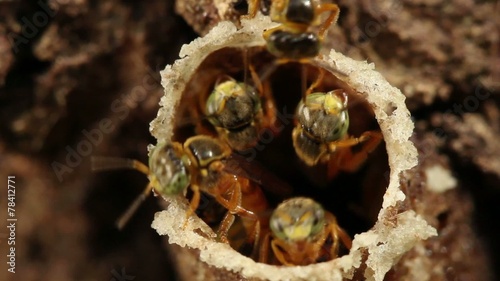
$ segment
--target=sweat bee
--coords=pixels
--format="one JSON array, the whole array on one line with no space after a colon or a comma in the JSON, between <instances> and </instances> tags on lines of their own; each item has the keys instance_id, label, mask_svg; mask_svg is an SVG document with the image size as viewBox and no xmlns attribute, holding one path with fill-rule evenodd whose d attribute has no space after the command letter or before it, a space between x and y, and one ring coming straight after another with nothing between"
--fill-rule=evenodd
<instances>
[{"instance_id":1,"label":"sweat bee","mask_svg":"<svg viewBox=\"0 0 500 281\"><path fill-rule=\"evenodd\" d=\"M307 265L323 261L331 260L338 257L341 242L348 251L352 245L351 239L347 233L339 226L334 215L327 211L318 203L311 199L304 197L295 197L282 202L273 212L270 219L270 225L271 233L266 235L260 250L260 262L267 262L269 251L269 242L273 255L280 264L289 266L296 265Z\"/></svg>"},{"instance_id":2,"label":"sweat bee","mask_svg":"<svg viewBox=\"0 0 500 281\"><path fill-rule=\"evenodd\" d=\"M269 52L284 60L306 60L319 54L321 43L328 28L337 21L340 11L338 5L331 3L321 3L321 0L272 0L269 8L271 20L282 24L274 28L264 31L263 36L267 43L267 48ZM262 0L249 0L249 17L251 18L255 16ZM328 17L322 23L320 17L325 12L329 12ZM317 33L309 31L310 27L319 27Z\"/></svg>"}]
</instances>

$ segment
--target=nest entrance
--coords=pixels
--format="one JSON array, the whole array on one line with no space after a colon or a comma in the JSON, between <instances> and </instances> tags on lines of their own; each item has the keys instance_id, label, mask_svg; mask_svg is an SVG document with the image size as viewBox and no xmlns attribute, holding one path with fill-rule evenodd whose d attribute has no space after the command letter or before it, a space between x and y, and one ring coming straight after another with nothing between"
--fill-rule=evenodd
<instances>
[{"instance_id":1,"label":"nest entrance","mask_svg":"<svg viewBox=\"0 0 500 281\"><path fill-rule=\"evenodd\" d=\"M264 132L256 146L239 153L250 162L257 161L272 173L293 186L293 193L286 195L275 194L270 186L264 187L264 192L272 207L291 196L307 196L317 201L336 216L340 225L352 236L367 231L374 225L382 204L382 198L389 181L389 168L385 143L381 142L358 171L351 173L341 172L331 180L327 178L327 165L321 164L314 167L308 167L297 156L292 144L292 130L296 123L293 116L297 105L302 98L304 86L309 87L318 77L319 70L317 66L295 63L290 63L274 66L273 57L262 47L241 48L227 47L210 53L193 73L187 82L174 117L174 129L173 140L182 142L192 136L199 134L196 129L197 122L201 123L206 133L217 136L215 129L204 116L204 108L207 98L221 76L229 76L238 81L243 81L255 85L248 69L248 63L254 67L263 83L269 83L278 116L276 126L281 129L278 133ZM342 88L348 95L348 109L350 120L348 134L357 137L367 130L380 130L372 109L369 103L351 87L325 69L325 77L313 92L325 92ZM197 212L209 226L216 227L225 210L205 196L202 206ZM232 241L234 245L239 245L240 241ZM237 233L233 236L246 235Z\"/></svg>"}]
</instances>

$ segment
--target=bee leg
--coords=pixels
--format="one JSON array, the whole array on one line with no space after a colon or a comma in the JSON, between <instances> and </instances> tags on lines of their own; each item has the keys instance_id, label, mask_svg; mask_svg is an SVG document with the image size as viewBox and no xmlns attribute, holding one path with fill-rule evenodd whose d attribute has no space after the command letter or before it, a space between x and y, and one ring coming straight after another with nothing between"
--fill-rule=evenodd
<instances>
[{"instance_id":1,"label":"bee leg","mask_svg":"<svg viewBox=\"0 0 500 281\"><path fill-rule=\"evenodd\" d=\"M285 254L278 246L284 247L283 246L280 240L275 240L274 238L271 242L271 247L274 254L277 260L283 265L289 266L293 266L295 264L288 262L285 258Z\"/></svg>"},{"instance_id":2,"label":"bee leg","mask_svg":"<svg viewBox=\"0 0 500 281\"><path fill-rule=\"evenodd\" d=\"M312 242L310 246L305 249L309 252L305 256L308 260L303 264L309 264L317 262L322 253L322 250L325 246L326 248L325 243L330 233L329 230L329 226L330 226L327 222L327 224L321 233L319 237L316 241Z\"/></svg>"},{"instance_id":3,"label":"bee leg","mask_svg":"<svg viewBox=\"0 0 500 281\"><path fill-rule=\"evenodd\" d=\"M252 256L256 254L256 250L258 246L260 234L260 222L257 215L250 211L245 209L239 205L232 207L230 202L220 196L215 199L227 209L229 213L238 215L243 218L243 223L247 233L250 233L248 241L253 244ZM250 224L245 222L245 218L252 221ZM230 225L227 226L228 230L231 225Z\"/></svg>"},{"instance_id":4,"label":"bee leg","mask_svg":"<svg viewBox=\"0 0 500 281\"><path fill-rule=\"evenodd\" d=\"M185 229L188 223L190 216L194 214L199 205L200 199L200 193L199 186L196 184L191 184L191 189L193 192L193 196L190 202L189 208L186 212L186 218L185 222L183 226L183 229Z\"/></svg>"},{"instance_id":5,"label":"bee leg","mask_svg":"<svg viewBox=\"0 0 500 281\"><path fill-rule=\"evenodd\" d=\"M333 179L338 174L342 167L342 160L350 157L351 153L351 149L340 149L335 152L336 153L328 154L330 158L328 159L327 170L327 178L329 181Z\"/></svg>"},{"instance_id":6,"label":"bee leg","mask_svg":"<svg viewBox=\"0 0 500 281\"><path fill-rule=\"evenodd\" d=\"M253 247L251 256L254 257L258 256L258 246L260 241L261 229L260 222L258 218L257 218L254 223L253 228L252 226L253 238Z\"/></svg>"},{"instance_id":7,"label":"bee leg","mask_svg":"<svg viewBox=\"0 0 500 281\"><path fill-rule=\"evenodd\" d=\"M339 238L337 225L336 221L334 222L328 223L327 226L326 232L331 235L332 239L332 246L331 246L329 251L330 257L330 259L336 259L334 258L338 257L339 243Z\"/></svg>"},{"instance_id":8,"label":"bee leg","mask_svg":"<svg viewBox=\"0 0 500 281\"><path fill-rule=\"evenodd\" d=\"M234 213L236 213L239 207L240 208L241 208L242 196L241 186L239 181L234 184L234 185L231 189L231 196L229 201L228 202L228 210Z\"/></svg>"},{"instance_id":9,"label":"bee leg","mask_svg":"<svg viewBox=\"0 0 500 281\"><path fill-rule=\"evenodd\" d=\"M338 141L335 141L328 144L328 150L330 153L337 152L338 152L339 148L341 149L344 148L349 148L358 144L364 141L366 139L362 137L357 138L353 137L351 137L346 139Z\"/></svg>"},{"instance_id":10,"label":"bee leg","mask_svg":"<svg viewBox=\"0 0 500 281\"><path fill-rule=\"evenodd\" d=\"M221 242L228 244L229 244L229 242L227 238L229 230L229 229L232 225L234 223L235 217L235 216L228 211L225 215L222 221L219 226L218 232L218 236Z\"/></svg>"},{"instance_id":11,"label":"bee leg","mask_svg":"<svg viewBox=\"0 0 500 281\"><path fill-rule=\"evenodd\" d=\"M382 139L382 134L377 131L367 131L362 134L359 138L360 142L364 142L363 146L362 146L360 151L359 151L354 154L350 153L349 157L344 157L340 166L342 170L349 172L353 172L357 170L366 160L369 153L373 152L377 146L378 146Z\"/></svg>"},{"instance_id":12,"label":"bee leg","mask_svg":"<svg viewBox=\"0 0 500 281\"><path fill-rule=\"evenodd\" d=\"M337 225L336 227L337 233L338 236L344 245L347 249L348 250L350 250L352 247L352 241L350 237L345 231L345 230L341 228L341 227Z\"/></svg>"},{"instance_id":13,"label":"bee leg","mask_svg":"<svg viewBox=\"0 0 500 281\"><path fill-rule=\"evenodd\" d=\"M348 234L339 226L336 224L330 224L329 226L329 230L332 236L333 244L330 250L330 259L334 259L338 257L339 245L339 240L348 249L346 250L350 250L352 246L352 241Z\"/></svg>"},{"instance_id":14,"label":"bee leg","mask_svg":"<svg viewBox=\"0 0 500 281\"><path fill-rule=\"evenodd\" d=\"M252 256L256 256L257 254L258 246L260 238L260 233L261 229L260 222L257 216L252 212L244 209L240 207L241 209L242 210L238 210L237 214L241 216L243 219L243 223L246 229L246 231L250 233L248 240L248 242L253 243ZM245 219L252 221L249 225L249 223L245 223Z\"/></svg>"},{"instance_id":15,"label":"bee leg","mask_svg":"<svg viewBox=\"0 0 500 281\"><path fill-rule=\"evenodd\" d=\"M328 162L327 172L327 176L328 180L332 179L337 175L340 170L351 172L356 171L359 166L363 163L367 156L366 154L361 154L362 150L356 154L360 156L354 156L349 148L365 141L371 137L365 133L358 138L352 137L338 141L335 141L327 144L328 152L327 157L329 157ZM366 156L364 158L360 159L362 155Z\"/></svg>"},{"instance_id":16,"label":"bee leg","mask_svg":"<svg viewBox=\"0 0 500 281\"><path fill-rule=\"evenodd\" d=\"M263 239L262 243L260 246L259 253L259 257L258 262L262 263L266 263L268 262L269 252L269 243L271 235L271 233L269 232L267 232Z\"/></svg>"},{"instance_id":17,"label":"bee leg","mask_svg":"<svg viewBox=\"0 0 500 281\"><path fill-rule=\"evenodd\" d=\"M245 224L248 232L251 233L249 241L252 242L253 240L254 250L257 246L258 241L260 234L260 222L258 216L254 213L246 209L241 206L242 194L240 182L235 182L233 187L231 189L230 187L231 193L230 201L226 199L219 193L215 195L216 200L232 214L236 214L244 218L250 219L253 222L251 226Z\"/></svg>"},{"instance_id":18,"label":"bee leg","mask_svg":"<svg viewBox=\"0 0 500 281\"><path fill-rule=\"evenodd\" d=\"M350 237L338 224L336 219L333 215L329 214L327 218L327 233L331 235L333 243L332 247L330 249L330 258L333 259L337 257L338 256L339 244L339 239L347 249L348 250L350 250L352 246L352 241Z\"/></svg>"},{"instance_id":19,"label":"bee leg","mask_svg":"<svg viewBox=\"0 0 500 281\"><path fill-rule=\"evenodd\" d=\"M317 9L317 14L320 14L327 11L330 11L330 14L321 27L319 28L318 35L320 42L323 41L324 36L329 27L337 21L340 11L339 7L335 4L331 3L325 3L320 5Z\"/></svg>"},{"instance_id":20,"label":"bee leg","mask_svg":"<svg viewBox=\"0 0 500 281\"><path fill-rule=\"evenodd\" d=\"M247 0L248 4L248 15L241 16L243 17L241 18L247 19L251 19L255 17L259 8L261 0Z\"/></svg>"}]
</instances>

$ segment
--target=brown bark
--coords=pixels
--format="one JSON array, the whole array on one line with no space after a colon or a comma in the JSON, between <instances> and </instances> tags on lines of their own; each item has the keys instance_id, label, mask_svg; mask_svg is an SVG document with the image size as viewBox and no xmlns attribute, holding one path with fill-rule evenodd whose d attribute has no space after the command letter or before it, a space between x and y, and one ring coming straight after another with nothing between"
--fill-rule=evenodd
<instances>
[{"instance_id":1,"label":"brown bark","mask_svg":"<svg viewBox=\"0 0 500 281\"><path fill-rule=\"evenodd\" d=\"M219 8L225 5L223 17L236 20L238 14L227 1L217 1L217 8L209 2L196 11L187 12L180 7L181 2L188 7L193 1L178 1L177 9L185 20L174 14L174 1L121 2L117 1L0 1L0 172L2 182L9 175L17 176L16 213L19 222L16 231L16 275L1 271L1 280L67 280L84 279L111 280L124 269L127 275L146 280L171 280L176 278L168 266L170 258L160 246L161 241L150 227L154 212L160 209L154 199L149 200L121 233L113 229L114 221L146 184L145 177L129 171L93 175L89 170L89 156L82 156L81 163L70 167L69 149L77 150L83 141L90 142L92 154L147 159L146 145L154 142L148 131L149 123L157 114L159 98L162 94L158 71L178 57L180 46L196 37L184 20L198 31L206 33L211 25L220 21ZM416 122L415 142L420 154L420 165L403 176L412 205L400 207L414 209L439 230L440 235L421 244L405 255L387 276L387 280L410 280L418 272L428 272L430 280L496 280L498 276L499 233L494 226L500 213L497 202L500 194L500 152L496 143L500 137L499 110L499 5L494 1L354 1L340 0L341 15L337 26L331 28L325 45L355 59L374 62L377 70L393 85L402 90ZM457 187L441 193L430 192L424 187L427 167L441 166L457 180ZM103 119L109 119L113 129L102 133L102 139L93 145L85 133L100 128ZM60 181L52 165L55 161L69 167L69 172L60 174ZM1 254L7 254L6 237L0 236ZM138 96L139 90L141 86L148 94L144 97Z\"/></svg>"}]
</instances>

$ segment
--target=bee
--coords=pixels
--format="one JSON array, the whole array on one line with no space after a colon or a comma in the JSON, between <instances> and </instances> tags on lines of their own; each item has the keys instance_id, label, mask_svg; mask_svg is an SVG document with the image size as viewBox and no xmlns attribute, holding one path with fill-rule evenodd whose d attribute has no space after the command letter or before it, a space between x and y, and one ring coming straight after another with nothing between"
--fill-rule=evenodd
<instances>
[{"instance_id":1,"label":"bee","mask_svg":"<svg viewBox=\"0 0 500 281\"><path fill-rule=\"evenodd\" d=\"M325 34L329 27L337 21L340 10L336 4L330 3L321 3L321 0L273 0L269 9L271 20L282 24L278 26L264 31L263 36L267 43L267 47L268 51L277 57L286 60L306 60L318 55ZM249 18L255 17L261 0L249 0ZM325 21L321 22L320 15L325 12L330 12ZM319 26L318 33L307 31L313 26Z\"/></svg>"},{"instance_id":2,"label":"bee","mask_svg":"<svg viewBox=\"0 0 500 281\"><path fill-rule=\"evenodd\" d=\"M260 80L253 66L249 64L249 67L255 86L254 88L246 82L246 74L245 77L245 82L239 82L229 76L221 77L217 82L213 90L206 100L205 111L209 121L216 129L220 137L227 142L234 150L241 151L254 147L257 143L260 135L264 128L272 128L276 118L274 102L268 84L263 85ZM265 102L263 107L261 97L264 97Z\"/></svg>"},{"instance_id":3,"label":"bee","mask_svg":"<svg viewBox=\"0 0 500 281\"><path fill-rule=\"evenodd\" d=\"M334 215L327 211L318 203L311 199L304 197L295 197L282 202L273 212L269 221L271 232L266 235L260 250L260 256L259 261L266 263L268 258L269 242L270 240L271 249L274 256L280 264L288 266L297 265L307 265L323 261L335 259L338 255L341 242L348 251L352 245L351 239L347 233L339 226Z\"/></svg>"},{"instance_id":4,"label":"bee","mask_svg":"<svg viewBox=\"0 0 500 281\"><path fill-rule=\"evenodd\" d=\"M260 222L258 213L268 210L267 201L258 183L250 178L250 173L270 181L270 184L285 184L257 167L253 171L249 168L252 163L237 163L245 158L232 157L232 150L225 142L213 137L201 135L188 138L183 144L176 142L168 142L160 143L151 150L149 161L149 167L139 161L130 159L99 157L92 157L92 164L93 170L108 170L122 168L136 169L149 177L149 184L117 222L118 229L122 228L145 199L153 190L154 195L169 196L184 196L189 186L193 194L186 217L190 217L198 207L200 200L200 191L211 196L228 211L219 227L218 233L220 241L228 243L227 233L234 220L234 214L242 217L251 241L257 243L260 236ZM287 193L288 186L282 185L285 193ZM250 172L244 171L241 167L245 167Z\"/></svg>"},{"instance_id":5,"label":"bee","mask_svg":"<svg viewBox=\"0 0 500 281\"><path fill-rule=\"evenodd\" d=\"M241 217L249 242L253 243L253 248L255 252L261 236L261 219L258 215L264 213L269 209L267 200L261 188L262 184L275 193L285 196L291 192L291 187L263 168L257 162L249 162L243 157L233 153L227 143L217 138L204 135L189 137L183 144L176 142L163 142L158 144L152 149L149 159L149 167L139 161L131 159L100 157L92 157L92 167L93 171L127 168L137 170L148 176L149 182L144 190L117 221L117 228L122 229L140 205L153 190L154 195L166 196L185 196L188 186L193 193L186 216L186 225L190 216L195 212L199 205L201 192L208 194L228 211L219 225L218 236L221 242L228 243L228 232L235 219L235 215Z\"/></svg>"},{"instance_id":6,"label":"bee","mask_svg":"<svg viewBox=\"0 0 500 281\"><path fill-rule=\"evenodd\" d=\"M297 123L292 132L293 145L297 155L307 166L314 166L320 163L328 163L328 178L333 178L340 170L345 171L352 172L356 171L367 158L369 154L378 146L382 139L382 134L378 131L366 131L358 137L353 137L348 134L349 124L349 116L347 108L348 102L348 97L344 90L339 89L327 92L316 92L309 94L302 100L299 103L296 110L296 119ZM363 144L358 151L353 152L352 148L359 144Z\"/></svg>"}]
</instances>

